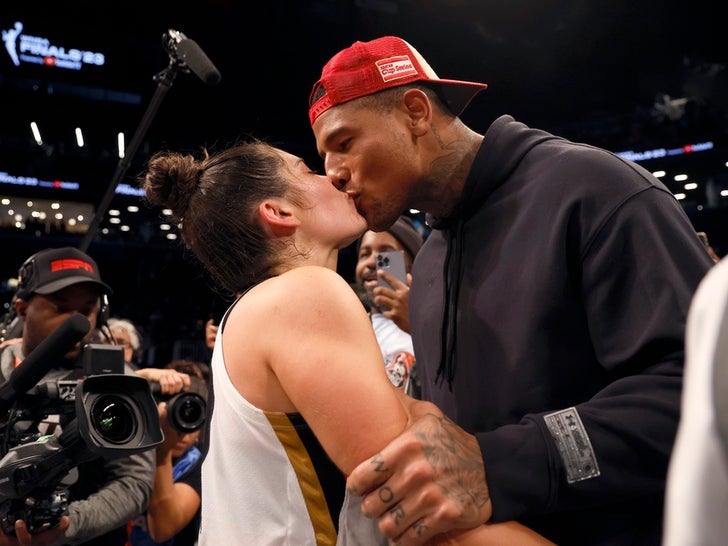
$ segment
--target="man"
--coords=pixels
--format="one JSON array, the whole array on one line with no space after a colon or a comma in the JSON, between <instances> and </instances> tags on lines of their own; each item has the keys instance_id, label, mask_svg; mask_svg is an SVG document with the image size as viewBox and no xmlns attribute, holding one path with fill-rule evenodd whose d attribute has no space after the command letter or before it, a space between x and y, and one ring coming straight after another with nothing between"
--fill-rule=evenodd
<instances>
[{"instance_id":1,"label":"man","mask_svg":"<svg viewBox=\"0 0 728 546\"><path fill-rule=\"evenodd\" d=\"M134 370L138 370L141 365L142 341L142 334L136 326L131 320L115 317L110 317L107 322L108 330L111 334L110 339L104 339L105 343L122 346L124 353L124 359Z\"/></svg>"},{"instance_id":2,"label":"man","mask_svg":"<svg viewBox=\"0 0 728 546\"><path fill-rule=\"evenodd\" d=\"M21 268L15 307L23 323L21 342L6 346L0 354L0 385L4 384L19 365L53 332L70 316L79 313L87 317L91 327L83 340L67 353L57 366L42 378L43 383L69 377L74 372L83 343L90 342L97 326L101 297L112 290L101 279L96 262L88 255L72 247L41 250L29 258ZM100 546L123 545L126 541L126 522L146 509L151 494L154 477L154 449L142 453L109 460L97 459L79 464L77 480L69 486L70 494L68 512L55 527L30 535L25 522L20 520L15 523L16 537L0 532L0 545L39 545L78 544ZM34 425L41 433L58 434L64 425L64 416L51 415L48 419Z\"/></svg>"},{"instance_id":3,"label":"man","mask_svg":"<svg viewBox=\"0 0 728 546\"><path fill-rule=\"evenodd\" d=\"M677 427L682 382L684 325L691 295L712 263L683 209L663 184L644 169L609 152L527 127L506 114L493 121L484 136L467 127L458 116L485 84L440 79L413 47L398 37L384 37L341 50L325 66L311 93L309 117L326 172L354 201L373 231L386 230L404 209L415 208L427 212L431 231L413 266L410 307L411 331L426 402L416 402L413 426L371 460L352 471L347 486L364 497L362 507L366 515L379 518L379 529L403 546L424 544L430 537L446 530L516 519L561 545L660 544L666 468Z\"/></svg>"},{"instance_id":4,"label":"man","mask_svg":"<svg viewBox=\"0 0 728 546\"><path fill-rule=\"evenodd\" d=\"M420 385L416 372L414 351L409 330L408 304L409 286L382 269L382 278L395 289L379 285L376 257L378 253L390 251L404 251L406 273L410 274L412 264L423 243L423 236L416 228L411 218L403 215L399 217L388 230L380 232L368 231L364 233L357 243L357 261L355 268L356 287L363 302L369 311L373 326L383 357L388 376L393 384L415 398L420 398Z\"/></svg>"}]
</instances>

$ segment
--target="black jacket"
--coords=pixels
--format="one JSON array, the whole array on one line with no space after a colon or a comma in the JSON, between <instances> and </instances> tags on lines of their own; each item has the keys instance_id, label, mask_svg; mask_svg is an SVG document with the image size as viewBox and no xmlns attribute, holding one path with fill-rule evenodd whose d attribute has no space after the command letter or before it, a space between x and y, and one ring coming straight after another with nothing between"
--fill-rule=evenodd
<instances>
[{"instance_id":1,"label":"black jacket","mask_svg":"<svg viewBox=\"0 0 728 546\"><path fill-rule=\"evenodd\" d=\"M518 519L562 545L660 544L666 470L678 423L682 380L684 327L691 296L712 263L682 207L665 186L644 169L604 150L568 141L501 116L489 127L465 186L460 208L448 219L428 218L434 229L415 260L409 306L414 348L422 376L423 398L434 401L459 425L479 437L493 508L493 521Z\"/></svg>"}]
</instances>

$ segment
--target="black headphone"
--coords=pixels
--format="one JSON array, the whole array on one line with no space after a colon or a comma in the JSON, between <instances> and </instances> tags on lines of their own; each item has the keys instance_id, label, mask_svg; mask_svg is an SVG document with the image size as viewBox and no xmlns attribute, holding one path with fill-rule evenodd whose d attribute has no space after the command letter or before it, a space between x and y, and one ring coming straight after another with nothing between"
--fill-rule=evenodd
<instances>
[{"instance_id":1,"label":"black headphone","mask_svg":"<svg viewBox=\"0 0 728 546\"><path fill-rule=\"evenodd\" d=\"M18 272L18 283L15 296L20 299L27 300L32 294L28 289L31 280L35 275L36 270L35 263L35 254L27 259L21 266Z\"/></svg>"},{"instance_id":2,"label":"black headphone","mask_svg":"<svg viewBox=\"0 0 728 546\"><path fill-rule=\"evenodd\" d=\"M33 285L31 281L37 274L37 269L35 263L35 255L31 255L21 266L18 273L18 285L13 300L18 299L28 300L33 293L28 288ZM108 294L102 293L100 296L99 310L96 319L96 326L103 334L108 327L107 322L111 314L110 310ZM13 305L8 313L15 313Z\"/></svg>"}]
</instances>

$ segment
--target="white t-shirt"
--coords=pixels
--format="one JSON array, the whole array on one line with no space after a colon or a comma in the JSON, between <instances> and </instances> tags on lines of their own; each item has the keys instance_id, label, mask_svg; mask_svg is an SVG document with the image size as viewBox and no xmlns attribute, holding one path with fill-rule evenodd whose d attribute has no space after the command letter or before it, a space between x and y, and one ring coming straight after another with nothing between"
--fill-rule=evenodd
<instances>
[{"instance_id":1,"label":"white t-shirt","mask_svg":"<svg viewBox=\"0 0 728 546\"><path fill-rule=\"evenodd\" d=\"M716 349L725 312L728 307L728 259L716 264L706 275L696 291L688 314L686 333L686 356L681 407L681 418L668 471L663 546L723 546L728 543L728 455L723 448L717 427L713 387L714 365L728 366L728 359L715 361Z\"/></svg>"},{"instance_id":2,"label":"white t-shirt","mask_svg":"<svg viewBox=\"0 0 728 546\"><path fill-rule=\"evenodd\" d=\"M370 315L375 334L381 350L387 374L391 382L411 396L416 396L415 363L414 351L411 336L402 330L391 320L386 318L381 313L375 313Z\"/></svg>"}]
</instances>

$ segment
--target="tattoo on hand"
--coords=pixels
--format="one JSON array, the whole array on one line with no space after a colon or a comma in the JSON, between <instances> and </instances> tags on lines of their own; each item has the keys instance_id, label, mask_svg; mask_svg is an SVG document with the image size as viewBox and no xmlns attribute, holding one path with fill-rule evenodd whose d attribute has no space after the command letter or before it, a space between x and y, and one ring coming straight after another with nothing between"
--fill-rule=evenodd
<instances>
[{"instance_id":1,"label":"tattoo on hand","mask_svg":"<svg viewBox=\"0 0 728 546\"><path fill-rule=\"evenodd\" d=\"M377 453L369 462L375 466L375 471L378 472L383 472L387 470L384 465L385 465L385 462L381 455L381 453Z\"/></svg>"},{"instance_id":2,"label":"tattoo on hand","mask_svg":"<svg viewBox=\"0 0 728 546\"><path fill-rule=\"evenodd\" d=\"M479 510L487 504L490 500L485 482L485 476L479 444L468 435L464 435L462 430L446 417L430 414L432 426L420 429L419 436L422 444L429 447L425 455L432 468L434 475L439 476L451 474L447 469L455 469L454 480L449 489L445 484L441 483L445 495L451 497L463 507L472 506L475 510Z\"/></svg>"},{"instance_id":3,"label":"tattoo on hand","mask_svg":"<svg viewBox=\"0 0 728 546\"><path fill-rule=\"evenodd\" d=\"M382 486L378 491L378 495L380 500L387 506L394 498L394 494L390 487L386 486Z\"/></svg>"},{"instance_id":4,"label":"tattoo on hand","mask_svg":"<svg viewBox=\"0 0 728 546\"><path fill-rule=\"evenodd\" d=\"M399 524L399 523L406 515L404 509L400 506L402 505L398 505L396 506L390 510L390 514L394 520L395 524Z\"/></svg>"},{"instance_id":5,"label":"tattoo on hand","mask_svg":"<svg viewBox=\"0 0 728 546\"><path fill-rule=\"evenodd\" d=\"M420 537L424 535L425 533L429 531L429 527L424 523L424 519L423 519L416 521L413 526L416 536Z\"/></svg>"}]
</instances>

